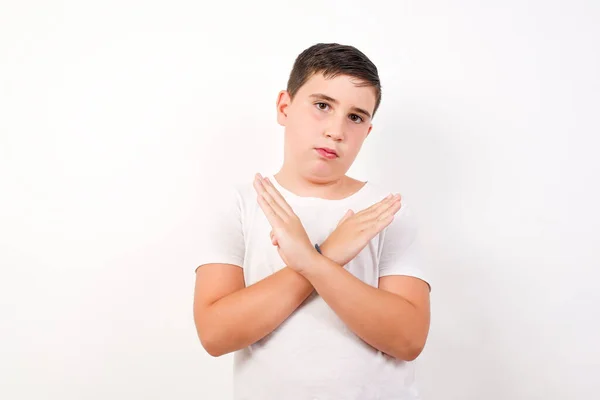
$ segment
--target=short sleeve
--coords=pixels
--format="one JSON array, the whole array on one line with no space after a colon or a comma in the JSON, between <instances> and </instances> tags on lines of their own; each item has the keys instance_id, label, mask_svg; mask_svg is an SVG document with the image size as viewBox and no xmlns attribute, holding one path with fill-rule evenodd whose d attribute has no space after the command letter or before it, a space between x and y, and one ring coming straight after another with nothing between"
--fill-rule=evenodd
<instances>
[{"instance_id":1,"label":"short sleeve","mask_svg":"<svg viewBox=\"0 0 600 400\"><path fill-rule=\"evenodd\" d=\"M243 205L240 190L237 185L210 188L210 197L201 207L198 229L199 233L195 251L198 256L194 270L205 264L214 263L232 264L243 268L245 248L243 229Z\"/></svg>"},{"instance_id":2,"label":"short sleeve","mask_svg":"<svg viewBox=\"0 0 600 400\"><path fill-rule=\"evenodd\" d=\"M426 282L430 285L429 281L423 269L423 261L420 244L418 240L418 228L416 220L412 210L409 206L403 204L390 225L382 231L379 249L380 249L378 269L380 277L392 275L403 275L416 277Z\"/></svg>"}]
</instances>

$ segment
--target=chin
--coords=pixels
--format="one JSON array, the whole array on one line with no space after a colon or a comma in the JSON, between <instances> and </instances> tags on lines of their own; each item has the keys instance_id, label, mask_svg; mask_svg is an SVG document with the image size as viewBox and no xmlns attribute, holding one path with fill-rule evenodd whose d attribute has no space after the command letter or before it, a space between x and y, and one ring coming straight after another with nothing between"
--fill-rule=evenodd
<instances>
[{"instance_id":1,"label":"chin","mask_svg":"<svg viewBox=\"0 0 600 400\"><path fill-rule=\"evenodd\" d=\"M327 182L338 178L345 175L345 171L341 170L338 168L331 168L331 166L323 163L319 163L318 165L313 165L305 170L305 175L314 179L318 181Z\"/></svg>"}]
</instances>

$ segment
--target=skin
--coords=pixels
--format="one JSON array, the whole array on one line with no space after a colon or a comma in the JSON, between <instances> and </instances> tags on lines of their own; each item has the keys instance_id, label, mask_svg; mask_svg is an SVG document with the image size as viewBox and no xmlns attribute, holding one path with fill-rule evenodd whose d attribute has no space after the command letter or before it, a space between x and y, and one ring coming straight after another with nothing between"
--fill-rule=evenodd
<instances>
[{"instance_id":1,"label":"skin","mask_svg":"<svg viewBox=\"0 0 600 400\"><path fill-rule=\"evenodd\" d=\"M322 74L315 74L295 94L293 101L287 91L280 91L277 101L277 122L285 128L284 153L284 161L281 169L275 176L278 182L300 196L311 196L332 199L344 198L360 189L364 183L346 176L347 171L353 163L372 127L371 118L376 100L374 88L366 86L355 86L359 82L354 78L342 76L327 80ZM329 160L317 155L315 147L327 147L335 149L340 156L334 160ZM366 111L359 113L357 109Z\"/></svg>"},{"instance_id":2,"label":"skin","mask_svg":"<svg viewBox=\"0 0 600 400\"><path fill-rule=\"evenodd\" d=\"M197 269L194 303L194 318L201 343L210 355L219 356L249 346L272 332L315 290L357 336L380 351L402 360L414 360L421 352L426 342L430 321L429 286L422 280L407 276L388 276L380 278L378 289L366 284L341 267L355 257L377 233L390 224L401 205L400 195L389 196L368 208L355 213L350 209L322 246L322 255L316 252L296 214L270 181L257 174L254 183L258 203L272 227L271 240L287 266L274 274L245 288L242 268L227 264L207 264ZM367 86L358 86L356 78L340 75L330 80L316 73L298 90L293 100L287 91L280 92L277 99L277 120L285 129L284 163L275 178L283 187L299 195L335 199L345 198L360 189L365 184L346 175L372 128L371 118L376 99L374 89ZM315 147L328 147L336 150L339 156L331 161L317 153Z\"/></svg>"}]
</instances>

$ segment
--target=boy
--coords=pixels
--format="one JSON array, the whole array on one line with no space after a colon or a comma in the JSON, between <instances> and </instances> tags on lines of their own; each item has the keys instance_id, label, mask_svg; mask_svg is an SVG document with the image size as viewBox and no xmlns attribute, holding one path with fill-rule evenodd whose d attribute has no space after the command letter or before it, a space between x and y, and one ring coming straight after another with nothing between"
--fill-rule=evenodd
<instances>
[{"instance_id":1,"label":"boy","mask_svg":"<svg viewBox=\"0 0 600 400\"><path fill-rule=\"evenodd\" d=\"M429 287L421 270L415 239L417 230L409 209L401 203L399 195L389 196L387 191L369 181L361 182L345 175L372 128L371 121L380 103L381 91L377 69L365 55L354 47L336 44L317 44L303 51L295 61L286 90L280 92L277 101L277 122L285 127L284 162L279 172L264 178L258 173L252 183L232 185L231 190L217 197L215 207L208 210L196 276L194 317L201 344L213 357L234 352L234 397L238 400L305 400L310 399L364 400L418 399L412 362L423 350L429 329Z\"/></svg>"}]
</instances>

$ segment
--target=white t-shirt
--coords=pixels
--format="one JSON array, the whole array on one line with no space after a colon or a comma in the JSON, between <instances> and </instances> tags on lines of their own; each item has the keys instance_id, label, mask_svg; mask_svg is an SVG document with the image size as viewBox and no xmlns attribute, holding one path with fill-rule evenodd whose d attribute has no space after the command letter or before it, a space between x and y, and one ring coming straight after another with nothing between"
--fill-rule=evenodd
<instances>
[{"instance_id":1,"label":"white t-shirt","mask_svg":"<svg viewBox=\"0 0 600 400\"><path fill-rule=\"evenodd\" d=\"M330 400L413 400L419 398L415 383L413 362L400 361L375 349L354 334L319 295L314 293L278 327L269 335L250 346L236 352L234 356L234 399L239 400L305 400L309 399ZM213 208L207 210L201 233L198 266L209 263L226 263L243 267L246 287L272 274L285 266L270 238L271 228L256 199L257 195L251 182L232 184L221 192L212 195L216 201ZM409 208L404 203L390 225L372 239L356 258L343 267L369 285L377 287L379 277L390 275L409 275L428 281L422 271L417 240L417 226ZM301 220L312 243L322 243L335 228L348 209L357 212L379 201L392 192L369 181L358 191L345 199L335 200L299 196L285 189L270 174L269 178Z\"/></svg>"}]
</instances>

